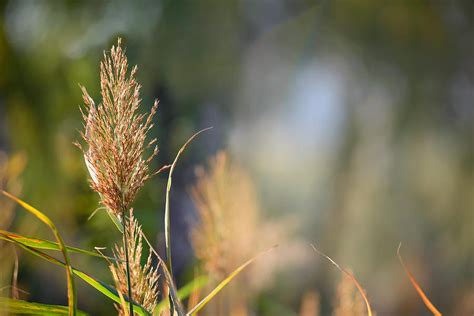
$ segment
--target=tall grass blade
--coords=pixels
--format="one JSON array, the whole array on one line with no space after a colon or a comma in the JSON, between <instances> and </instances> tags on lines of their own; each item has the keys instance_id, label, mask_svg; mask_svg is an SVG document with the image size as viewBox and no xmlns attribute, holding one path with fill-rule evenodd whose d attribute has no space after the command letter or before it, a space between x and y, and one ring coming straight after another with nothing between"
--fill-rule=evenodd
<instances>
[{"instance_id":1,"label":"tall grass blade","mask_svg":"<svg viewBox=\"0 0 474 316\"><path fill-rule=\"evenodd\" d=\"M68 307L64 306L43 304L8 298L4 297L0 297L0 311L15 314L41 315L68 315ZM89 315L86 313L78 310L76 315L83 316Z\"/></svg>"},{"instance_id":2,"label":"tall grass blade","mask_svg":"<svg viewBox=\"0 0 474 316\"><path fill-rule=\"evenodd\" d=\"M93 277L79 270L72 268L72 272L88 284L107 297L116 302L120 304L121 300L119 295L116 289ZM65 263L41 251L29 246L25 245L18 241L7 236L3 235L3 239L4 239L17 245L29 252L51 263L64 267ZM142 316L150 316L150 314L141 306L134 301L134 312ZM129 304L128 297L126 297L127 305Z\"/></svg>"},{"instance_id":3,"label":"tall grass blade","mask_svg":"<svg viewBox=\"0 0 474 316\"><path fill-rule=\"evenodd\" d=\"M325 258L333 264L336 268L347 276L354 284L356 286L364 301L367 309L367 314L368 316L372 316L372 310L370 304L363 288L352 273L349 271L341 267L341 266L328 256L320 251L313 245L311 243L311 246L315 252Z\"/></svg>"},{"instance_id":4,"label":"tall grass blade","mask_svg":"<svg viewBox=\"0 0 474 316\"><path fill-rule=\"evenodd\" d=\"M212 127L208 127L199 131L190 137L179 150L171 166L169 171L167 184L165 204L165 236L166 258L166 264L169 271L172 274L171 244L170 238L171 234L170 229L170 194L172 183L172 176L176 165L180 156L184 151L187 146L200 134L208 130L212 129Z\"/></svg>"},{"instance_id":5,"label":"tall grass blade","mask_svg":"<svg viewBox=\"0 0 474 316\"><path fill-rule=\"evenodd\" d=\"M241 272L248 266L252 263L259 257L274 249L276 246L272 247L250 259L236 269L226 278L213 289L208 295L189 311L186 315L193 315L200 311L203 307L209 303L217 294Z\"/></svg>"},{"instance_id":6,"label":"tall grass blade","mask_svg":"<svg viewBox=\"0 0 474 316\"><path fill-rule=\"evenodd\" d=\"M169 171L167 185L165 203L165 237L166 259L166 266L172 278L173 275L172 268L171 246L170 217L170 194L172 183L172 175L174 171L175 167L180 156L188 145L190 143L200 134L212 128L213 127L209 127L199 131L190 137L179 150L171 166ZM174 312L173 298L170 295L170 310L172 315Z\"/></svg>"},{"instance_id":7,"label":"tall grass blade","mask_svg":"<svg viewBox=\"0 0 474 316\"><path fill-rule=\"evenodd\" d=\"M423 301L426 307L436 316L440 316L442 315L440 311L436 308L428 298L415 278L404 262L400 252L401 247L401 243L400 243L397 250L397 254L398 258L408 277L411 283Z\"/></svg>"},{"instance_id":8,"label":"tall grass blade","mask_svg":"<svg viewBox=\"0 0 474 316\"><path fill-rule=\"evenodd\" d=\"M64 258L65 262L65 267L67 275L68 300L69 312L70 315L76 315L76 308L77 300L73 274L68 253L63 240L58 230L53 222L44 214L32 206L16 197L5 191L2 191L3 194L17 203L25 209L47 225L52 231L57 241Z\"/></svg>"}]
</instances>

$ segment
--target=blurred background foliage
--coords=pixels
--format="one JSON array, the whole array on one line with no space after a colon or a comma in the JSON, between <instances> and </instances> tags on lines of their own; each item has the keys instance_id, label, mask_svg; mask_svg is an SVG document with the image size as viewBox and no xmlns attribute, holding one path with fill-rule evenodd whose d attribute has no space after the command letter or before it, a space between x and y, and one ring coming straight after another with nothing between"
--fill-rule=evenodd
<instances>
[{"instance_id":1,"label":"blurred background foliage","mask_svg":"<svg viewBox=\"0 0 474 316\"><path fill-rule=\"evenodd\" d=\"M155 168L169 162L187 137L202 127L215 126L188 149L177 169L172 196L173 253L178 284L183 284L192 277L195 261L188 233L198 217L188 190L196 181L194 167L204 164L217 150L224 149L245 168L255 184L263 214L269 221L285 219L297 228L280 243L290 243L295 239L312 242L343 264L350 267L364 286L379 315L415 315L424 313L424 307L408 283L396 259L396 247L401 240L404 256L439 309L453 315L472 315L474 288L474 5L472 1L401 1L353 0L343 1L275 0L274 1L0 1L0 150L12 156L21 151L27 163L21 176L22 198L46 213L57 223L69 244L82 247L111 246L118 236L104 212L86 220L99 204L97 198L89 188L83 158L72 142L79 139L81 94L78 84L86 86L92 97L99 101L99 61L119 35L124 38L130 63L138 65L144 107L149 110L155 97L161 100L154 132L161 150ZM309 251L281 252L279 256L299 256L276 274L272 284L255 296L251 303L256 315L295 315L305 294L317 292L324 314L330 313L339 278L338 272L313 254ZM20 252L19 286L25 299L47 303L66 303L65 279L58 269ZM166 175L160 175L147 184L135 205L136 215L142 222L146 233L162 248L162 223ZM79 307L95 315L112 313L114 306L79 282ZM50 238L46 228L19 209L10 229L23 234ZM110 276L103 262L75 256L74 264L110 282ZM12 256L2 250L0 256Z\"/></svg>"}]
</instances>

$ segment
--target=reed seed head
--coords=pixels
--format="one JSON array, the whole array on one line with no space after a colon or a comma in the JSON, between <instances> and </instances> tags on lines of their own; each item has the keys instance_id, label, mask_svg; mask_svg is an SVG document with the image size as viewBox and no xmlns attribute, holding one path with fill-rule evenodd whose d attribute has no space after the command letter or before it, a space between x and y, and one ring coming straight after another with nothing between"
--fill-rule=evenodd
<instances>
[{"instance_id":1,"label":"reed seed head","mask_svg":"<svg viewBox=\"0 0 474 316\"><path fill-rule=\"evenodd\" d=\"M199 221L193 228L191 232L191 240L196 256L200 261L205 271L211 278L211 284L226 278L240 264L251 258L261 251L269 248L287 239L292 225L287 221L277 221L264 218L257 195L257 190L248 172L225 152L220 152L209 160L209 167L205 169L201 167L196 170L197 180L191 191L193 201L198 211ZM219 301L234 309L241 305L247 307L249 302L249 296L267 286L273 280L272 275L280 266L280 262L287 264L288 260L279 258L275 254L267 254L265 260L258 260L242 273L238 280L234 280L232 288L220 296ZM227 314L223 311L212 311L216 314ZM294 249L288 247L292 254Z\"/></svg>"},{"instance_id":2,"label":"reed seed head","mask_svg":"<svg viewBox=\"0 0 474 316\"><path fill-rule=\"evenodd\" d=\"M100 79L102 103L97 106L85 88L81 86L85 108L82 112L84 121L84 130L81 134L87 146L78 145L84 153L85 162L91 178L90 185L100 196L102 204L108 208L115 215L120 218L123 211L129 209L139 190L150 176L148 164L158 152L158 148L154 145L156 139L147 142L147 135L153 125L152 121L157 109L158 101L156 101L148 114L140 113L141 100L139 94L141 86L137 82L135 78L137 67L133 67L128 73L128 62L124 51L121 46L121 41L119 38L116 46L112 46L110 53L104 53L104 58L100 65ZM144 158L146 149L153 147L153 152L148 158Z\"/></svg>"},{"instance_id":3,"label":"reed seed head","mask_svg":"<svg viewBox=\"0 0 474 316\"><path fill-rule=\"evenodd\" d=\"M128 255L129 259L132 294L132 300L144 307L148 311L152 313L157 304L158 294L158 277L159 279L158 267L153 267L151 251L149 254L145 264L141 265L142 251L142 229L133 215L133 211L130 211L129 224L126 231L127 237ZM119 260L110 266L118 291L124 295L128 294L127 272L125 258L125 246L116 246L114 252L115 258ZM125 315L126 310L122 310L122 306L117 306L120 315Z\"/></svg>"}]
</instances>

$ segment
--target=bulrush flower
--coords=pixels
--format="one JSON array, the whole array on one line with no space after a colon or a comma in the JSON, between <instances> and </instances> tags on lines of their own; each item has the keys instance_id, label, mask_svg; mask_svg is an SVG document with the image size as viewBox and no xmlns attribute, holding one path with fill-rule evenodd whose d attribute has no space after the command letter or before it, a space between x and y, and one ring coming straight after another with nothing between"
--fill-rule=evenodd
<instances>
[{"instance_id":1,"label":"bulrush flower","mask_svg":"<svg viewBox=\"0 0 474 316\"><path fill-rule=\"evenodd\" d=\"M159 149L154 144L156 139L146 142L147 134L153 125L152 119L157 110L158 102L156 100L149 114L143 114L139 112L141 100L139 94L141 87L134 78L138 67L133 67L128 75L128 62L119 38L117 46L113 46L109 54L104 53L104 59L100 65L100 78L102 102L97 106L84 87L81 87L86 110L82 112L85 123L85 131L81 134L87 145L83 147L79 145L84 154L86 165L91 177L90 182L91 187L100 195L101 203L109 209L111 213L120 218L124 212L128 211L139 190L150 176L148 164L157 153ZM146 149L154 146L153 152L148 158L144 158Z\"/></svg>"},{"instance_id":2,"label":"bulrush flower","mask_svg":"<svg viewBox=\"0 0 474 316\"><path fill-rule=\"evenodd\" d=\"M154 268L152 264L152 257L150 251L145 265L141 265L142 251L142 230L131 210L127 228L127 247L115 245L114 255L117 260L116 263L111 264L110 267L117 289L122 295L126 295L128 291L126 260L126 251L128 251L128 255L130 267L130 274L132 293L132 301L143 306L148 312L152 313L157 304L158 292L158 277L159 279L158 267ZM117 306L120 315L126 315L127 311L123 306Z\"/></svg>"}]
</instances>

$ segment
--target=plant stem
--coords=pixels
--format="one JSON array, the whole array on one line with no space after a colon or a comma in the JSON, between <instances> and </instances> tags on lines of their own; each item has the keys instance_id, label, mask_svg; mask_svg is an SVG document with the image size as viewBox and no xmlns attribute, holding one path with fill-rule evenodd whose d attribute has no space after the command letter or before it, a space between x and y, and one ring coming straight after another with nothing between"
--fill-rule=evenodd
<instances>
[{"instance_id":1,"label":"plant stem","mask_svg":"<svg viewBox=\"0 0 474 316\"><path fill-rule=\"evenodd\" d=\"M131 282L130 269L129 259L127 233L127 219L125 215L125 208L122 208L122 212L123 224L124 227L123 232L123 239L125 252L126 266L127 278L128 290L129 302L130 312L130 316L134 315L133 309L132 294Z\"/></svg>"}]
</instances>

